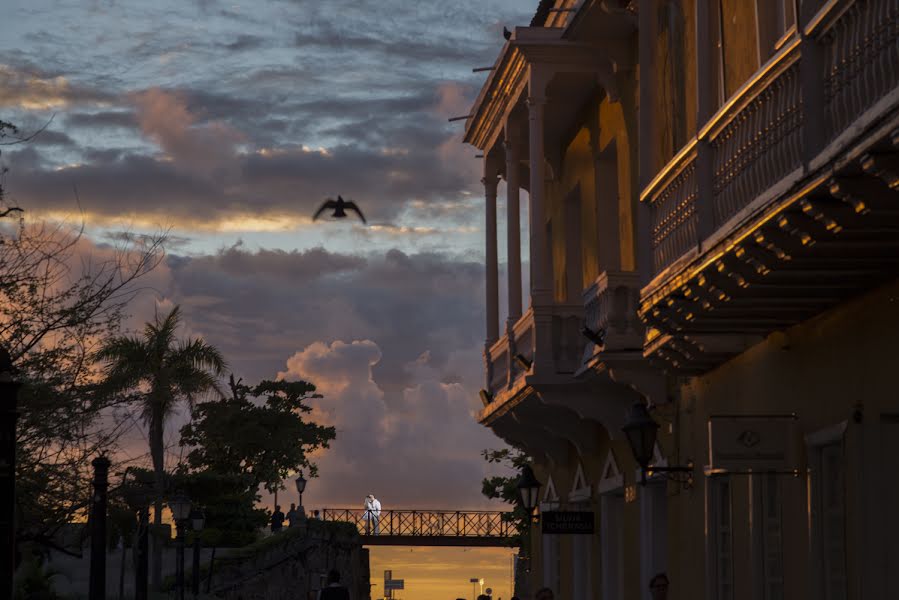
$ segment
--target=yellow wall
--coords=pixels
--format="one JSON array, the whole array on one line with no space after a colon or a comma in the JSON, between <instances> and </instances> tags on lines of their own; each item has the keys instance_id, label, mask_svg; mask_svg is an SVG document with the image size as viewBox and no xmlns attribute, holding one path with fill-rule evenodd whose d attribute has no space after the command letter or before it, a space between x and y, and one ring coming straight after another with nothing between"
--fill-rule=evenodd
<instances>
[{"instance_id":1,"label":"yellow wall","mask_svg":"<svg viewBox=\"0 0 899 600\"><path fill-rule=\"evenodd\" d=\"M670 437L661 439L666 454L706 465L708 454L707 420L710 414L781 414L794 412L799 416L798 429L803 436L848 420L847 462L855 451L860 429L852 420L853 411L861 406L865 420L879 420L881 413L899 413L899 403L895 391L895 375L899 370L899 354L894 350L893 333L899 331L899 280L810 320L783 333L777 333L707 375L693 379L683 387L677 409L680 422L679 448ZM669 498L672 600L689 600L704 597L705 573L703 541L705 478L700 475L694 488ZM784 477L783 532L787 598L808 598L807 490L805 478ZM732 475L734 536L735 600L749 600L749 477ZM853 556L859 556L861 550L853 545L855 522L865 512L852 505L863 493L852 476L852 462L847 463L847 554L853 569ZM673 410L666 418L675 418Z\"/></svg>"}]
</instances>

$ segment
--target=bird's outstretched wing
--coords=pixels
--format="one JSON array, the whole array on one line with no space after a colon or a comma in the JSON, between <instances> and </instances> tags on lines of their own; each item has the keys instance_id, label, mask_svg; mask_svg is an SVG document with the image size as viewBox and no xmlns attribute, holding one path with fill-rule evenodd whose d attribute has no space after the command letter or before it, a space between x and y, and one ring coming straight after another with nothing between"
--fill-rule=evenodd
<instances>
[{"instance_id":1,"label":"bird's outstretched wing","mask_svg":"<svg viewBox=\"0 0 899 600\"><path fill-rule=\"evenodd\" d=\"M336 201L332 198L327 198L320 207L315 213L313 217L313 221L317 220L318 217L326 210L335 208L337 205Z\"/></svg>"},{"instance_id":2,"label":"bird's outstretched wing","mask_svg":"<svg viewBox=\"0 0 899 600\"><path fill-rule=\"evenodd\" d=\"M364 216L360 210L357 206L354 201L349 201L345 203L345 209L355 211L358 215L364 224L368 224Z\"/></svg>"}]
</instances>

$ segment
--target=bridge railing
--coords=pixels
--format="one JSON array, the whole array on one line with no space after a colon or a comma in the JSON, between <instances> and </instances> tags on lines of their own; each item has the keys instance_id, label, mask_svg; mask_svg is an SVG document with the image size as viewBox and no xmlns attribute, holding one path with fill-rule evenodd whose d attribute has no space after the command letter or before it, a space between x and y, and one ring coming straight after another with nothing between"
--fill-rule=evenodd
<instances>
[{"instance_id":1,"label":"bridge railing","mask_svg":"<svg viewBox=\"0 0 899 600\"><path fill-rule=\"evenodd\" d=\"M496 511L450 511L428 510L382 510L378 522L378 535L388 536L439 537L509 538L515 534L514 525L503 518L507 513ZM342 509L324 508L321 514L322 520L348 522L354 524L362 535L375 535L373 523L365 518L365 509Z\"/></svg>"}]
</instances>

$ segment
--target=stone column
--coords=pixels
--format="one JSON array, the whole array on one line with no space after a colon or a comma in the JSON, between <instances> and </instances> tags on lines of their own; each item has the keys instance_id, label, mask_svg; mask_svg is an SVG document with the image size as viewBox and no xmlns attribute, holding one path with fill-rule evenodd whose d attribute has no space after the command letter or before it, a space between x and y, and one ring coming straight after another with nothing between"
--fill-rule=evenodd
<instances>
[{"instance_id":1,"label":"stone column","mask_svg":"<svg viewBox=\"0 0 899 600\"><path fill-rule=\"evenodd\" d=\"M546 238L545 197L544 117L544 112L546 101L542 87L532 84L527 101L529 124L530 206L531 305L549 305L552 301L552 282L548 279L549 270L547 242Z\"/></svg>"},{"instance_id":2,"label":"stone column","mask_svg":"<svg viewBox=\"0 0 899 600\"><path fill-rule=\"evenodd\" d=\"M486 343L488 348L499 338L498 301L498 266L497 243L497 209L496 205L498 181L496 175L488 168L482 181L485 190L486 222L485 229L486 239Z\"/></svg>"},{"instance_id":3,"label":"stone column","mask_svg":"<svg viewBox=\"0 0 899 600\"><path fill-rule=\"evenodd\" d=\"M521 248L520 235L520 194L518 149L515 144L515 140L512 135L510 126L507 122L505 130L505 149L507 196L507 260L508 282L508 308L507 331L511 329L521 316L522 312Z\"/></svg>"}]
</instances>

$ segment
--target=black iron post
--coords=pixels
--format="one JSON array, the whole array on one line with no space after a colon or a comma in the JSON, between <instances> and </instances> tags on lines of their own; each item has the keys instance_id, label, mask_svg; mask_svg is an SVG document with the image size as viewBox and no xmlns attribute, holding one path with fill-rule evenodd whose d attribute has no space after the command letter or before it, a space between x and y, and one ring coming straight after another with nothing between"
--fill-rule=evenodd
<instances>
[{"instance_id":1,"label":"black iron post","mask_svg":"<svg viewBox=\"0 0 899 600\"><path fill-rule=\"evenodd\" d=\"M106 600L106 547L107 543L106 534L108 475L110 462L104 455L92 460L94 471L93 492L90 517L91 543L89 588L89 600Z\"/></svg>"},{"instance_id":2,"label":"black iron post","mask_svg":"<svg viewBox=\"0 0 899 600\"><path fill-rule=\"evenodd\" d=\"M14 381L12 375L12 361L7 351L0 346L0 538L0 597L13 597L13 576L16 568L15 535L15 477L16 455L16 425L18 417L17 404L17 397L20 384Z\"/></svg>"},{"instance_id":3,"label":"black iron post","mask_svg":"<svg viewBox=\"0 0 899 600\"><path fill-rule=\"evenodd\" d=\"M138 534L135 555L135 600L147 600L149 573L149 506L143 506L139 509Z\"/></svg>"},{"instance_id":4,"label":"black iron post","mask_svg":"<svg viewBox=\"0 0 899 600\"><path fill-rule=\"evenodd\" d=\"M192 593L195 599L198 598L200 586L200 551L201 547L200 542L200 532L195 530L194 532L193 549L192 574Z\"/></svg>"},{"instance_id":5,"label":"black iron post","mask_svg":"<svg viewBox=\"0 0 899 600\"><path fill-rule=\"evenodd\" d=\"M176 520L177 541L176 564L176 587L178 591L178 600L184 600L185 576L184 568L185 564L184 558L185 552L185 533L186 519Z\"/></svg>"}]
</instances>

